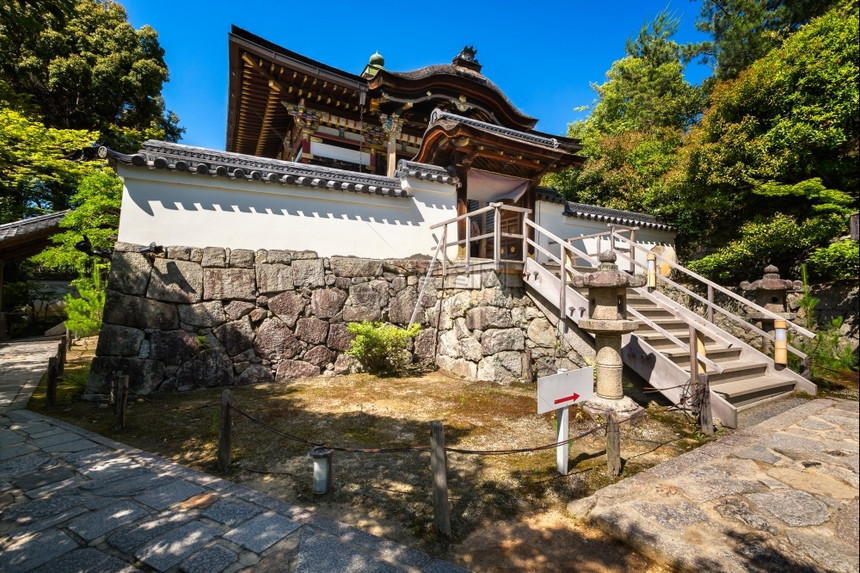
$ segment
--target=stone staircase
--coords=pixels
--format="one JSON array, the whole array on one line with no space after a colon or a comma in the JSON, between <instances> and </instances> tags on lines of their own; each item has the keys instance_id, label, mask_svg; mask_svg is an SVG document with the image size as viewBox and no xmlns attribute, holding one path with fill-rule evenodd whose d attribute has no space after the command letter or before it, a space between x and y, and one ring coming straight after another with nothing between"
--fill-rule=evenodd
<instances>
[{"instance_id":1,"label":"stone staircase","mask_svg":"<svg viewBox=\"0 0 860 573\"><path fill-rule=\"evenodd\" d=\"M691 393L690 350L678 344L689 345L692 325L702 337L707 362L705 368L710 386L712 415L728 427L737 427L740 410L796 390L815 394L816 386L792 370L775 365L772 359L733 335L658 292L650 292L645 288L627 290L628 318L638 321L637 331L622 338L622 357L625 364L675 404L684 405ZM524 281L531 298L541 297L540 306L551 305L557 313L561 292L561 282L556 271L547 268L532 260L526 260L524 267ZM564 297L564 319L573 324L586 317L587 294L567 286Z\"/></svg>"}]
</instances>

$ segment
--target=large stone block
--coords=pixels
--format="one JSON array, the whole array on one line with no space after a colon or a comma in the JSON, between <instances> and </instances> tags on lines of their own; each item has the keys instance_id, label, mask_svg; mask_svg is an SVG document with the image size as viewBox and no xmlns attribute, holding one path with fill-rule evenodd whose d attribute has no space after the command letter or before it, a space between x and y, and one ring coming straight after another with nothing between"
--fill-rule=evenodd
<instances>
[{"instance_id":1,"label":"large stone block","mask_svg":"<svg viewBox=\"0 0 860 573\"><path fill-rule=\"evenodd\" d=\"M130 295L141 296L146 292L148 285L151 265L151 261L144 254L129 252L115 252L111 258L111 267L108 280L108 287L124 294Z\"/></svg>"},{"instance_id":2,"label":"large stone block","mask_svg":"<svg viewBox=\"0 0 860 573\"><path fill-rule=\"evenodd\" d=\"M380 308L373 306L352 306L348 305L344 307L343 314L343 320L350 322L361 322L363 321L374 322L382 320L382 312Z\"/></svg>"},{"instance_id":3,"label":"large stone block","mask_svg":"<svg viewBox=\"0 0 860 573\"><path fill-rule=\"evenodd\" d=\"M311 310L313 315L319 318L333 318L343 307L344 303L348 296L344 291L337 288L315 289L311 295Z\"/></svg>"},{"instance_id":4,"label":"large stone block","mask_svg":"<svg viewBox=\"0 0 860 573\"><path fill-rule=\"evenodd\" d=\"M129 388L136 393L143 395L151 393L163 381L165 369L164 364L159 361L120 357L97 357L93 359L86 392L97 394L108 393L113 382L123 375L129 375Z\"/></svg>"},{"instance_id":5,"label":"large stone block","mask_svg":"<svg viewBox=\"0 0 860 573\"><path fill-rule=\"evenodd\" d=\"M506 351L512 351L523 350L525 347L525 339L522 330L515 328L509 329L491 329L484 332L481 340L484 356L491 355Z\"/></svg>"},{"instance_id":6,"label":"large stone block","mask_svg":"<svg viewBox=\"0 0 860 573\"><path fill-rule=\"evenodd\" d=\"M203 288L202 269L199 264L186 261L157 258L153 261L147 293L147 298L164 302L185 303L195 303L202 299Z\"/></svg>"},{"instance_id":7,"label":"large stone block","mask_svg":"<svg viewBox=\"0 0 860 573\"><path fill-rule=\"evenodd\" d=\"M350 306L376 308L384 308L388 303L388 282L383 280L372 280L372 281L355 284L350 287L349 295L346 304Z\"/></svg>"},{"instance_id":8,"label":"large stone block","mask_svg":"<svg viewBox=\"0 0 860 573\"><path fill-rule=\"evenodd\" d=\"M210 301L188 305L179 305L178 309L181 322L195 327L208 328L213 328L224 324L227 320L227 316L224 311L224 307L220 301Z\"/></svg>"},{"instance_id":9,"label":"large stone block","mask_svg":"<svg viewBox=\"0 0 860 573\"><path fill-rule=\"evenodd\" d=\"M233 364L226 352L219 348L210 348L201 352L181 365L175 374L176 384L180 387L188 386L197 387L212 387L230 385L233 381Z\"/></svg>"},{"instance_id":10,"label":"large stone block","mask_svg":"<svg viewBox=\"0 0 860 573\"><path fill-rule=\"evenodd\" d=\"M226 253L225 249L218 247L207 247L202 250L202 258L201 263L203 267L226 267Z\"/></svg>"},{"instance_id":11,"label":"large stone block","mask_svg":"<svg viewBox=\"0 0 860 573\"><path fill-rule=\"evenodd\" d=\"M416 338L414 344L414 355L417 360L421 362L432 362L435 355L437 330L434 328L424 328Z\"/></svg>"},{"instance_id":12,"label":"large stone block","mask_svg":"<svg viewBox=\"0 0 860 573\"><path fill-rule=\"evenodd\" d=\"M270 311L283 321L287 326L292 327L295 325L298 318L303 312L305 305L305 301L300 293L290 291L280 294L269 299L267 304Z\"/></svg>"},{"instance_id":13,"label":"large stone block","mask_svg":"<svg viewBox=\"0 0 860 573\"><path fill-rule=\"evenodd\" d=\"M250 301L255 301L257 297L256 290L256 274L254 269L234 268L204 268L203 277L203 295L205 300L225 300L234 299Z\"/></svg>"},{"instance_id":14,"label":"large stone block","mask_svg":"<svg viewBox=\"0 0 860 573\"><path fill-rule=\"evenodd\" d=\"M323 259L318 259L296 260L294 259L291 264L293 275L294 286L299 288L304 287L321 287L325 285L325 273Z\"/></svg>"},{"instance_id":15,"label":"large stone block","mask_svg":"<svg viewBox=\"0 0 860 573\"><path fill-rule=\"evenodd\" d=\"M453 358L446 356L437 356L436 361L437 366L443 371L447 372L455 376L469 380L476 380L477 365L470 361L460 358Z\"/></svg>"},{"instance_id":16,"label":"large stone block","mask_svg":"<svg viewBox=\"0 0 860 573\"><path fill-rule=\"evenodd\" d=\"M263 264L256 266L256 274L258 290L260 294L267 295L278 293L294 289L294 284L292 270L290 266L283 264Z\"/></svg>"},{"instance_id":17,"label":"large stone block","mask_svg":"<svg viewBox=\"0 0 860 573\"><path fill-rule=\"evenodd\" d=\"M281 320L277 318L272 318L264 321L258 330L254 342L254 349L261 358L274 362L282 359L295 357L302 348L300 341L295 337L289 327Z\"/></svg>"},{"instance_id":18,"label":"large stone block","mask_svg":"<svg viewBox=\"0 0 860 573\"><path fill-rule=\"evenodd\" d=\"M237 301L235 300L223 306L224 311L231 320L236 320L251 313L256 308L255 304L245 301Z\"/></svg>"},{"instance_id":19,"label":"large stone block","mask_svg":"<svg viewBox=\"0 0 860 573\"><path fill-rule=\"evenodd\" d=\"M403 325L408 325L415 309L418 298L418 294L415 287L409 287L397 293L390 302L389 309L389 321L394 324ZM415 320L419 324L424 322L424 312L422 308L418 308Z\"/></svg>"},{"instance_id":20,"label":"large stone block","mask_svg":"<svg viewBox=\"0 0 860 573\"><path fill-rule=\"evenodd\" d=\"M305 353L303 357L304 361L315 365L322 368L335 360L335 353L323 345L319 345L312 348Z\"/></svg>"},{"instance_id":21,"label":"large stone block","mask_svg":"<svg viewBox=\"0 0 860 573\"><path fill-rule=\"evenodd\" d=\"M175 305L135 296L124 295L116 291L107 289L103 317L104 323L144 329L149 328L165 330L173 330L179 328L179 316Z\"/></svg>"},{"instance_id":22,"label":"large stone block","mask_svg":"<svg viewBox=\"0 0 860 573\"><path fill-rule=\"evenodd\" d=\"M301 340L310 344L321 344L327 339L329 326L327 321L312 317L310 318L302 318L297 320L295 336Z\"/></svg>"},{"instance_id":23,"label":"large stone block","mask_svg":"<svg viewBox=\"0 0 860 573\"><path fill-rule=\"evenodd\" d=\"M106 324L104 324L101 329L96 351L96 356L138 356L145 334L143 330L135 328Z\"/></svg>"},{"instance_id":24,"label":"large stone block","mask_svg":"<svg viewBox=\"0 0 860 573\"><path fill-rule=\"evenodd\" d=\"M513 324L510 310L505 308L483 306L470 309L466 314L466 325L469 330L486 330L489 328L511 328Z\"/></svg>"},{"instance_id":25,"label":"large stone block","mask_svg":"<svg viewBox=\"0 0 860 573\"><path fill-rule=\"evenodd\" d=\"M320 367L306 362L295 360L284 360L279 365L274 379L279 382L295 379L316 376L320 375Z\"/></svg>"},{"instance_id":26,"label":"large stone block","mask_svg":"<svg viewBox=\"0 0 860 573\"><path fill-rule=\"evenodd\" d=\"M266 383L274 382L274 377L271 368L260 365L250 365L237 377L235 377L235 385L244 385Z\"/></svg>"},{"instance_id":27,"label":"large stone block","mask_svg":"<svg viewBox=\"0 0 860 573\"><path fill-rule=\"evenodd\" d=\"M337 276L344 277L375 277L382 275L383 266L381 260L350 257L331 256L330 261L331 271Z\"/></svg>"},{"instance_id":28,"label":"large stone block","mask_svg":"<svg viewBox=\"0 0 860 573\"><path fill-rule=\"evenodd\" d=\"M178 365L194 356L198 351L201 345L201 341L195 334L181 330L166 331L156 330L150 336L150 358L162 362L167 365Z\"/></svg>"},{"instance_id":29,"label":"large stone block","mask_svg":"<svg viewBox=\"0 0 860 573\"><path fill-rule=\"evenodd\" d=\"M328 348L337 351L345 351L349 349L351 342L356 336L348 330L348 325L345 323L331 323L329 327L329 333L326 344Z\"/></svg>"},{"instance_id":30,"label":"large stone block","mask_svg":"<svg viewBox=\"0 0 860 573\"><path fill-rule=\"evenodd\" d=\"M229 266L236 268L253 268L255 261L255 253L253 250L245 249L235 249L230 251L229 258Z\"/></svg>"},{"instance_id":31,"label":"large stone block","mask_svg":"<svg viewBox=\"0 0 860 573\"><path fill-rule=\"evenodd\" d=\"M527 337L538 346L547 348L551 348L555 346L558 340L558 336L555 329L546 318L541 317L532 320L527 329Z\"/></svg>"},{"instance_id":32,"label":"large stone block","mask_svg":"<svg viewBox=\"0 0 860 573\"><path fill-rule=\"evenodd\" d=\"M501 352L492 356L488 356L482 359L477 368L477 379L483 381L492 381L500 383L510 383L521 379L523 374L522 353L516 352Z\"/></svg>"},{"instance_id":33,"label":"large stone block","mask_svg":"<svg viewBox=\"0 0 860 573\"><path fill-rule=\"evenodd\" d=\"M246 316L238 320L227 323L214 330L215 335L230 356L235 356L253 347L254 339L254 331L249 317Z\"/></svg>"}]
</instances>

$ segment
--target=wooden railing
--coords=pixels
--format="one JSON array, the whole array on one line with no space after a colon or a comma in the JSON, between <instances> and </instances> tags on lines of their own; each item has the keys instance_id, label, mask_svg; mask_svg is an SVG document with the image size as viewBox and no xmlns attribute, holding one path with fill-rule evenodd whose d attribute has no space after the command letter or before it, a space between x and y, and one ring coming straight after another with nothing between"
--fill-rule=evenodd
<instances>
[{"instance_id":1,"label":"wooden railing","mask_svg":"<svg viewBox=\"0 0 860 573\"><path fill-rule=\"evenodd\" d=\"M533 248L536 255L540 253L559 266L559 274L557 275L561 282L561 287L559 297L559 309L561 318L567 317L567 310L566 291L574 274L582 274L573 264L577 261L582 261L591 267L595 267L599 264L595 257L580 250L572 245L572 241L581 239L585 237L578 237L567 240L562 239L531 221L525 220L526 229L532 229L535 239L529 239L525 232L527 245ZM635 318L649 326L685 352L695 356L697 361L705 364L714 372L722 372L723 368L699 352L695 343L695 339L691 340L692 345L685 343L648 318L629 306L626 311ZM541 245L539 240L539 236L545 236L549 244L560 245L559 257ZM612 240L611 231L603 233L591 235L585 238L608 236ZM670 313L675 314L673 309L667 309ZM687 322L683 316L676 317Z\"/></svg>"},{"instance_id":2,"label":"wooden railing","mask_svg":"<svg viewBox=\"0 0 860 573\"><path fill-rule=\"evenodd\" d=\"M686 277L689 282L700 285L706 293L704 297L683 285L660 273L656 273L656 278L660 281L704 305L704 317L713 324L715 313L720 314L746 330L756 333L771 342L775 342L775 335L764 331L737 314L715 302L715 293L720 293L758 315L774 320L785 320L787 328L800 335L810 339L815 337L814 333L774 312L766 309L745 298L654 252L657 261ZM644 269L647 267L635 258L635 252L639 251L646 255L651 251L647 247L630 242L631 257L624 248L616 250L617 255L629 261L632 265ZM804 371L808 369L809 360L806 354L788 344L788 350L800 359ZM614 239L625 239L611 229L607 233Z\"/></svg>"}]
</instances>

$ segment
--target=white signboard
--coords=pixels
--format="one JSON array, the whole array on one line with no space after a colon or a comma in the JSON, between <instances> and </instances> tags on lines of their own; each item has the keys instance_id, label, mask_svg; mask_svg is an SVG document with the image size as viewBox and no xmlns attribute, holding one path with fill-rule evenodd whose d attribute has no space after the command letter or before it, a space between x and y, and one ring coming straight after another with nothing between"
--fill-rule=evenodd
<instances>
[{"instance_id":1,"label":"white signboard","mask_svg":"<svg viewBox=\"0 0 860 573\"><path fill-rule=\"evenodd\" d=\"M593 366L576 370L563 372L538 379L537 393L538 397L538 414L569 407L577 403L589 400L594 395Z\"/></svg>"}]
</instances>

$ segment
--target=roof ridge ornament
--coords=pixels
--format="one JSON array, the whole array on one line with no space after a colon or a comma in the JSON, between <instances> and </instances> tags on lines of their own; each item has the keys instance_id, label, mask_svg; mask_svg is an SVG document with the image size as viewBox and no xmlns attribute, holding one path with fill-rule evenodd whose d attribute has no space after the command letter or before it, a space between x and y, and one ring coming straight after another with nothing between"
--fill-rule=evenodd
<instances>
[{"instance_id":1,"label":"roof ridge ornament","mask_svg":"<svg viewBox=\"0 0 860 573\"><path fill-rule=\"evenodd\" d=\"M452 60L452 63L457 66L464 67L479 73L481 72L482 67L475 57L477 52L473 45L468 45L463 47L459 54Z\"/></svg>"}]
</instances>

